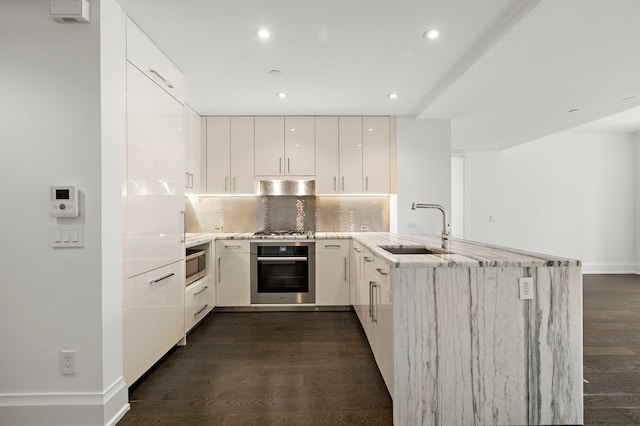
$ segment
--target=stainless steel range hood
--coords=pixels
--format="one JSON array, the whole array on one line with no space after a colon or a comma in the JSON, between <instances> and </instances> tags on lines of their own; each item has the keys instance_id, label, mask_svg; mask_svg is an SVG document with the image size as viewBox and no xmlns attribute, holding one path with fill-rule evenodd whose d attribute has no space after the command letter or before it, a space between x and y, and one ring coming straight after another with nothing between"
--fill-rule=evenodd
<instances>
[{"instance_id":1,"label":"stainless steel range hood","mask_svg":"<svg viewBox=\"0 0 640 426\"><path fill-rule=\"evenodd\" d=\"M256 195L263 196L310 196L315 195L315 180L285 180L271 179L269 180L260 180L256 181Z\"/></svg>"}]
</instances>

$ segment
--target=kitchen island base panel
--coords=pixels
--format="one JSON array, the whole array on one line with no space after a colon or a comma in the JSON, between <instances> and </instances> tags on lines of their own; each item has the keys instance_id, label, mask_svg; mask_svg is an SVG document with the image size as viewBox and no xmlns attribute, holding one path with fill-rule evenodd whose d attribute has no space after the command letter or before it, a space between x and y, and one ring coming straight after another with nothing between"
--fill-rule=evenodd
<instances>
[{"instance_id":1,"label":"kitchen island base panel","mask_svg":"<svg viewBox=\"0 0 640 426\"><path fill-rule=\"evenodd\" d=\"M582 361L582 279L580 266L555 266L551 267L431 268L396 268L394 304L405 308L395 310L395 374L394 423L399 425L464 424L581 424L583 420ZM519 300L518 277L529 276L534 277L534 299Z\"/></svg>"}]
</instances>

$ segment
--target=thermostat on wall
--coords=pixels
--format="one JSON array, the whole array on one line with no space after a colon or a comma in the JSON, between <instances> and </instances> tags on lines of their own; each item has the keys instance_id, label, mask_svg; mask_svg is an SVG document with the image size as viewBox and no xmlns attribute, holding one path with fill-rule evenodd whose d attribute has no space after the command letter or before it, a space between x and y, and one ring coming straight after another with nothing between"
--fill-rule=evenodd
<instances>
[{"instance_id":1,"label":"thermostat on wall","mask_svg":"<svg viewBox=\"0 0 640 426\"><path fill-rule=\"evenodd\" d=\"M76 186L51 186L51 192L50 215L54 217L77 217L79 213L78 204L78 192Z\"/></svg>"}]
</instances>

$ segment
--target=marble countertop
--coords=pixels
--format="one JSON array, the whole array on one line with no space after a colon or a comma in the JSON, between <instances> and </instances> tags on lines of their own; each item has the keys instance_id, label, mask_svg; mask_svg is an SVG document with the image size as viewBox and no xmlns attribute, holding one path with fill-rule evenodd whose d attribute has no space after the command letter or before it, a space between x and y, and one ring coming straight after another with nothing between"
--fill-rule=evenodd
<instances>
[{"instance_id":1,"label":"marble countertop","mask_svg":"<svg viewBox=\"0 0 640 426\"><path fill-rule=\"evenodd\" d=\"M384 250L379 246L424 246L428 248L439 249L441 245L441 240L439 236L423 235L397 234L386 232L316 232L313 239L317 240L336 239L353 239L361 243L374 254L380 257L390 264L398 268L435 267L523 267L546 266L581 266L581 262L577 260L536 253L462 240L450 240L449 254L423 254L395 255ZM220 239L235 240L306 240L310 238L306 235L277 238L269 236L256 237L251 233L186 233L186 247L191 247L211 241Z\"/></svg>"}]
</instances>

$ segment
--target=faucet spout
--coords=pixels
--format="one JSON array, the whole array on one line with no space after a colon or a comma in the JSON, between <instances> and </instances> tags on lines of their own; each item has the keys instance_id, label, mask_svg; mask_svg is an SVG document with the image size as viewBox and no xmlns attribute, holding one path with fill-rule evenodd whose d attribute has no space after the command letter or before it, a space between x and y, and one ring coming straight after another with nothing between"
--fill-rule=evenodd
<instances>
[{"instance_id":1,"label":"faucet spout","mask_svg":"<svg viewBox=\"0 0 640 426\"><path fill-rule=\"evenodd\" d=\"M410 209L415 210L419 208L435 209L440 210L443 216L443 226L441 235L442 241L442 249L449 251L449 227L447 219L447 215L446 211L442 205L436 204L431 204L417 203L413 202Z\"/></svg>"}]
</instances>

